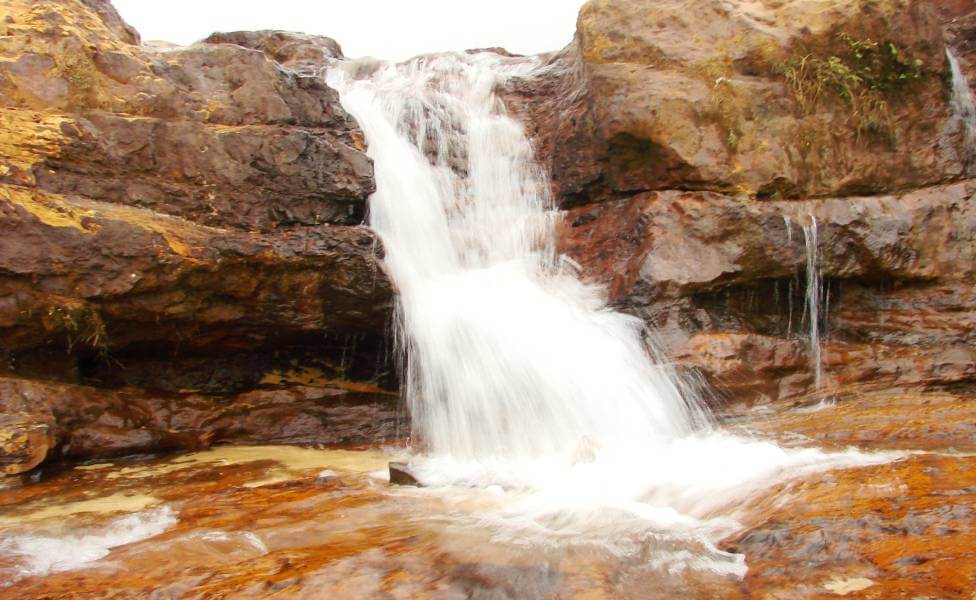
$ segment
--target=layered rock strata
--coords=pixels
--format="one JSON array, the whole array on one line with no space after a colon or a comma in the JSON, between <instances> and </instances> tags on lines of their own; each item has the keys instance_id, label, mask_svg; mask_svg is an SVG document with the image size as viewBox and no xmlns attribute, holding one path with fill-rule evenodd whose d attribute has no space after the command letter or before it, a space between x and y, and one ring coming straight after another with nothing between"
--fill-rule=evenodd
<instances>
[{"instance_id":1,"label":"layered rock strata","mask_svg":"<svg viewBox=\"0 0 976 600\"><path fill-rule=\"evenodd\" d=\"M217 36L193 46L159 52L140 45L139 37L104 0L15 0L5 3L0 31L0 279L0 372L11 378L0 397L0 413L39 415L52 429L52 454L77 456L195 446L221 437L200 423L153 417L151 426L118 416L91 426L116 428L120 442L104 431L81 442L73 427L90 427L63 411L65 397L81 412L109 414L114 406L167 402L175 415L201 402L193 393L230 395L231 406L259 405L239 394L278 403L297 394L296 405L329 411L337 394L267 383L267 374L311 357L328 363L326 380L356 377L389 382L384 346L392 289L379 266L382 250L372 232L360 225L375 182L361 131L339 103L338 96L306 63L342 57L335 41L273 32ZM290 432L269 419L232 439L323 443L346 438L323 427ZM40 389L26 408L13 389ZM227 412L214 398L209 422ZM146 432L137 444L128 428Z\"/></svg>"}]
</instances>

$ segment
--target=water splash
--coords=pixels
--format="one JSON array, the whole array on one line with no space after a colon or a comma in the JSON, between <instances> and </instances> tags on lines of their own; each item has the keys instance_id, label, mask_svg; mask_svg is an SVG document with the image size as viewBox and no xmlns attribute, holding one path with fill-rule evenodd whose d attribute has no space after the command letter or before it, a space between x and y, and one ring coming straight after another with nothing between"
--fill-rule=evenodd
<instances>
[{"instance_id":1,"label":"water splash","mask_svg":"<svg viewBox=\"0 0 976 600\"><path fill-rule=\"evenodd\" d=\"M114 548L137 542L160 534L177 523L177 517L169 506L162 507L117 518L103 526L89 530L55 535L40 535L32 534L0 536L0 553L15 559L12 571L5 573L8 585L24 577L77 569L87 564L105 557Z\"/></svg>"},{"instance_id":2,"label":"water splash","mask_svg":"<svg viewBox=\"0 0 976 600\"><path fill-rule=\"evenodd\" d=\"M553 225L559 214L552 209L545 174L534 164L532 149L520 124L507 115L493 89L510 76L531 76L537 62L483 53L472 55L431 55L400 64L352 62L331 70L327 79L365 132L376 170L377 190L370 200L370 223L385 245L385 266L399 291L395 334L404 371L402 388L411 413L416 445L424 451L413 460L418 475L428 486L449 486L454 496L479 493L477 520L502 523L520 539L594 536L611 545L659 534L690 539L737 573L739 559L722 553L711 543L737 526L718 509L782 476L847 464L865 464L889 459L852 454L828 455L816 450L784 450L773 444L715 432L699 399L660 355L638 319L608 310L601 289L581 283L555 254Z\"/></svg>"}]
</instances>

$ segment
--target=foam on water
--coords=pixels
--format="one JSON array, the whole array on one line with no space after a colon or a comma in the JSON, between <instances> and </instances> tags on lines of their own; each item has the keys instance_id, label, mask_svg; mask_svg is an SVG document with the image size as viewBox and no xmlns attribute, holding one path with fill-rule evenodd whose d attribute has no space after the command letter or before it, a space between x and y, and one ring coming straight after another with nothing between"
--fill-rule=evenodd
<instances>
[{"instance_id":1,"label":"foam on water","mask_svg":"<svg viewBox=\"0 0 976 600\"><path fill-rule=\"evenodd\" d=\"M660 357L639 320L607 308L602 290L582 283L555 255L553 225L557 217L549 198L547 177L533 162L532 148L519 123L507 116L493 89L510 77L532 76L536 61L484 54L423 56L403 64L349 63L331 71L327 78L364 130L375 165L377 189L370 202L370 224L383 240L386 268L398 290L396 334L404 365L403 389L412 417L417 472L425 484L450 488L455 493L483 493L492 500L478 518L519 531L554 537L591 535L606 541L618 536L689 536L705 547L737 526L722 509L771 481L819 469L887 460L891 457L795 450L714 431L700 400ZM721 570L738 561L709 546Z\"/></svg>"},{"instance_id":2,"label":"foam on water","mask_svg":"<svg viewBox=\"0 0 976 600\"><path fill-rule=\"evenodd\" d=\"M8 586L20 578L76 569L107 556L113 548L133 543L158 535L177 523L177 518L170 507L164 506L118 518L105 525L85 531L72 532L59 535L17 534L0 536L0 554L13 558L16 563L12 573L5 573Z\"/></svg>"}]
</instances>

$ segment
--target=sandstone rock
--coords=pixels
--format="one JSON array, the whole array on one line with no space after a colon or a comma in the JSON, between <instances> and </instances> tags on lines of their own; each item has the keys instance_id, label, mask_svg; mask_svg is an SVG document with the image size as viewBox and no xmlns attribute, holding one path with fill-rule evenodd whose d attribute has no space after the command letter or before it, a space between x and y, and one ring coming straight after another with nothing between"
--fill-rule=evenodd
<instances>
[{"instance_id":1,"label":"sandstone rock","mask_svg":"<svg viewBox=\"0 0 976 600\"><path fill-rule=\"evenodd\" d=\"M257 31L218 32L213 34L203 41L208 44L235 44L243 47L261 51L283 66L300 73L310 75L321 75L324 67L344 58L341 48L335 40L327 37L284 31L263 30Z\"/></svg>"},{"instance_id":2,"label":"sandstone rock","mask_svg":"<svg viewBox=\"0 0 976 600\"><path fill-rule=\"evenodd\" d=\"M797 395L806 391L813 379L808 372L807 350L802 340L786 340L779 338L741 333L713 333L695 335L683 349L675 354L675 359L685 366L696 368L719 393L726 397L751 403L761 403Z\"/></svg>"},{"instance_id":3,"label":"sandstone rock","mask_svg":"<svg viewBox=\"0 0 976 600\"><path fill-rule=\"evenodd\" d=\"M851 386L837 391L829 403L803 398L772 404L764 415L735 405L723 416L741 424L753 434L772 437L785 446L814 445L836 449L845 449L851 446L880 449L969 452L976 449L976 423L971 392L953 393L945 391L899 392L888 389L872 391L860 386Z\"/></svg>"},{"instance_id":4,"label":"sandstone rock","mask_svg":"<svg viewBox=\"0 0 976 600\"><path fill-rule=\"evenodd\" d=\"M0 52L0 106L8 107L5 117L19 122L16 130L28 135L39 110L46 143L41 149L16 135L9 141L24 145L15 153L0 153L0 174L14 171L41 189L59 193L78 193L96 200L142 206L210 225L269 230L281 225L362 222L366 199L374 189L371 161L365 156L362 132L340 105L337 94L319 77L306 77L283 69L264 53L232 44L204 44L157 54L133 44L130 37L119 36L118 17L107 3L76 0L60 3L17 0L8 9L14 18Z\"/></svg>"},{"instance_id":5,"label":"sandstone rock","mask_svg":"<svg viewBox=\"0 0 976 600\"><path fill-rule=\"evenodd\" d=\"M312 350L339 364L334 370L339 379L361 372L363 362L374 364L385 339L393 292L378 263L382 253L375 235L360 225L374 182L361 131L320 76L308 76L298 65L342 56L329 39L268 32L159 52L138 45L138 37L104 0L12 0L6 3L0 62L0 252L0 373L99 385L138 386L174 392L193 390L232 394L253 389L268 370ZM96 447L125 431L90 429ZM163 446L170 443L152 433L142 446ZM159 365L196 365L183 374ZM142 442L119 441L117 445L136 447ZM234 361L253 366L248 375Z\"/></svg>"},{"instance_id":6,"label":"sandstone rock","mask_svg":"<svg viewBox=\"0 0 976 600\"><path fill-rule=\"evenodd\" d=\"M777 347L791 357L804 350L808 327L804 297L807 247L802 226L816 219L818 226L818 266L826 282L827 384L838 385L874 380L879 385L933 385L971 380L965 347L973 342L972 296L976 247L971 233L976 227L972 198L976 187L969 181L896 195L797 201L760 201L747 197L704 192L663 191L575 208L566 213L558 231L560 249L583 267L584 274L608 288L612 304L640 316L657 329L667 349L684 362L703 370L708 379L733 396L752 401L799 395L811 381L802 360L787 368L770 354Z\"/></svg>"},{"instance_id":7,"label":"sandstone rock","mask_svg":"<svg viewBox=\"0 0 976 600\"><path fill-rule=\"evenodd\" d=\"M0 412L0 474L11 475L27 472L43 462L53 444L51 425L48 421L28 414Z\"/></svg>"},{"instance_id":8,"label":"sandstone rock","mask_svg":"<svg viewBox=\"0 0 976 600\"><path fill-rule=\"evenodd\" d=\"M972 181L958 184L922 189L896 196L837 198L799 202L756 201L747 197L701 192L666 191L638 195L628 200L585 206L567 212L559 228L560 249L585 266L597 281L610 285L613 299L644 293L649 300L721 289L751 281L788 277L805 268L806 251L802 228L813 217L818 223L821 267L825 276L840 279L907 281L957 280L972 277L976 248L969 233L976 227L976 217L970 201L976 189Z\"/></svg>"},{"instance_id":9,"label":"sandstone rock","mask_svg":"<svg viewBox=\"0 0 976 600\"><path fill-rule=\"evenodd\" d=\"M738 192L766 198L878 193L941 183L964 176L968 165L958 155L964 134L954 125L944 88L947 66L940 20L925 0L870 2L750 2L594 0L581 9L575 42L533 81L518 84L512 107L529 120L541 161L553 171L555 192L564 206L609 199L643 191L674 188ZM524 109L518 95L559 94L559 100L540 99L538 110ZM854 89L834 78L839 73L853 73L867 84Z\"/></svg>"},{"instance_id":10,"label":"sandstone rock","mask_svg":"<svg viewBox=\"0 0 976 600\"><path fill-rule=\"evenodd\" d=\"M264 388L230 396L198 393L155 393L137 388L107 389L0 377L0 413L18 415L10 426L0 424L0 431L15 433L16 448L3 451L17 458L17 464L28 464L28 459L14 455L14 450L37 459L23 470L35 467L51 449L49 458L86 459L175 450L196 450L218 443L247 444L361 444L394 438L399 420L396 396L374 388L371 392L348 391L338 387L316 387L297 385ZM35 431L40 432L29 439L20 432Z\"/></svg>"},{"instance_id":11,"label":"sandstone rock","mask_svg":"<svg viewBox=\"0 0 976 600\"><path fill-rule=\"evenodd\" d=\"M121 351L138 342L197 347L251 347L297 335L383 330L391 292L374 259L375 238L364 228L325 226L278 236L213 229L144 209L44 193L15 186L0 186L0 228L9 232L0 239L0 264L3 268L0 319L7 352L16 352L60 340L108 351Z\"/></svg>"}]
</instances>

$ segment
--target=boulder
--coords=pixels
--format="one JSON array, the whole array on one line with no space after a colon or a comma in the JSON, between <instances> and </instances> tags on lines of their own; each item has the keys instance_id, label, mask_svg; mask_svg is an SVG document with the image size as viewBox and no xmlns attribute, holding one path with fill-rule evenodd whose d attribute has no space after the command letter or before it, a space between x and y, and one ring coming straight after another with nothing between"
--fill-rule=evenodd
<instances>
[{"instance_id":1,"label":"boulder","mask_svg":"<svg viewBox=\"0 0 976 600\"><path fill-rule=\"evenodd\" d=\"M389 462L389 480L391 485L417 487L422 487L422 485L412 471L407 463L397 462Z\"/></svg>"},{"instance_id":2,"label":"boulder","mask_svg":"<svg viewBox=\"0 0 976 600\"><path fill-rule=\"evenodd\" d=\"M126 363L137 371L138 358L182 360L184 354L215 357L259 351L276 354L299 343L319 348L327 336L368 338L369 360L373 362L390 313L392 290L378 262L382 254L377 237L361 225L367 196L376 188L361 131L322 78L287 69L275 60L316 60L342 56L332 40L265 32L160 52L139 45L138 36L105 0L13 0L6 5L0 60L0 223L0 372L82 382L85 372L98 371L98 378L119 380L105 365ZM157 387L177 389L181 386L158 381ZM240 381L221 391L242 391Z\"/></svg>"},{"instance_id":3,"label":"boulder","mask_svg":"<svg viewBox=\"0 0 976 600\"><path fill-rule=\"evenodd\" d=\"M44 461L54 442L51 423L47 420L29 414L0 412L0 475L14 475L29 471Z\"/></svg>"},{"instance_id":4,"label":"boulder","mask_svg":"<svg viewBox=\"0 0 976 600\"><path fill-rule=\"evenodd\" d=\"M943 183L974 173L959 151L965 137L951 109L945 87L948 69L940 17L926 0L753 2L592 0L580 12L575 43L553 57L538 75L510 85L508 104L528 121L540 161L552 171L554 191L564 207L648 191L676 188L741 193L766 198L777 198L884 193ZM546 95L528 108L524 98Z\"/></svg>"}]
</instances>

